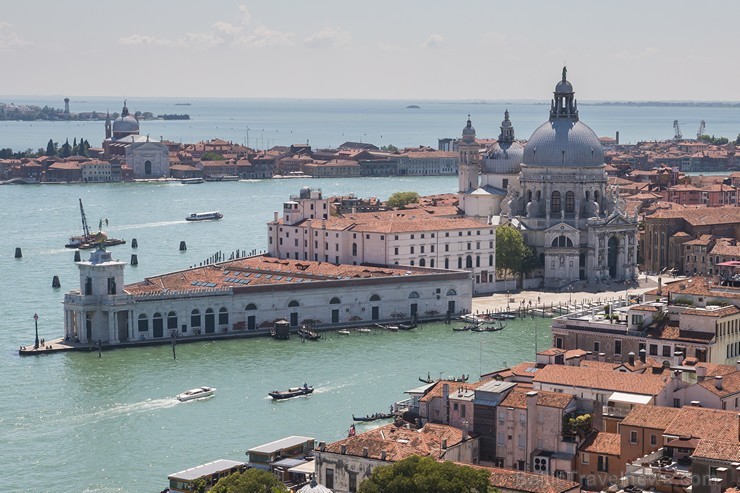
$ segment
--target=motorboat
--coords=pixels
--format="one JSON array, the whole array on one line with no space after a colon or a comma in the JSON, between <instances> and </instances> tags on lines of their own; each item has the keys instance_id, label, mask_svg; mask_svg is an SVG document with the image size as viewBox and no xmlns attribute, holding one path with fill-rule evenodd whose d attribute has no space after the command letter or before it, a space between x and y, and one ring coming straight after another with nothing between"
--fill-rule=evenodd
<instances>
[{"instance_id":1,"label":"motorboat","mask_svg":"<svg viewBox=\"0 0 740 493\"><path fill-rule=\"evenodd\" d=\"M202 178L183 178L185 179L181 179L181 184L200 184L204 183L204 179Z\"/></svg>"},{"instance_id":2,"label":"motorboat","mask_svg":"<svg viewBox=\"0 0 740 493\"><path fill-rule=\"evenodd\" d=\"M204 386L188 390L182 393L177 395L177 399L182 402L197 399L208 397L214 395L216 389L211 387Z\"/></svg>"},{"instance_id":3,"label":"motorboat","mask_svg":"<svg viewBox=\"0 0 740 493\"><path fill-rule=\"evenodd\" d=\"M417 324L413 321L412 321L408 323L402 323L398 324L398 328L402 330L410 330L416 328Z\"/></svg>"},{"instance_id":4,"label":"motorboat","mask_svg":"<svg viewBox=\"0 0 740 493\"><path fill-rule=\"evenodd\" d=\"M186 217L186 221L199 221L218 220L222 218L223 214L217 211L213 211L209 212L200 212L192 213Z\"/></svg>"},{"instance_id":5,"label":"motorboat","mask_svg":"<svg viewBox=\"0 0 740 493\"><path fill-rule=\"evenodd\" d=\"M465 314L459 317L462 321L469 323L473 323L477 324L483 322L483 320L479 317L475 315L471 314Z\"/></svg>"},{"instance_id":6,"label":"motorboat","mask_svg":"<svg viewBox=\"0 0 740 493\"><path fill-rule=\"evenodd\" d=\"M296 333L302 338L314 341L321 339L321 334L313 330L312 330L305 326L300 327Z\"/></svg>"},{"instance_id":7,"label":"motorboat","mask_svg":"<svg viewBox=\"0 0 740 493\"><path fill-rule=\"evenodd\" d=\"M350 335L350 331L345 329L341 329L337 331L338 334L345 335Z\"/></svg>"},{"instance_id":8,"label":"motorboat","mask_svg":"<svg viewBox=\"0 0 740 493\"><path fill-rule=\"evenodd\" d=\"M356 331L363 333L370 333L371 331L371 329L367 328L360 328Z\"/></svg>"},{"instance_id":9,"label":"motorboat","mask_svg":"<svg viewBox=\"0 0 740 493\"><path fill-rule=\"evenodd\" d=\"M307 395L313 392L314 388L305 384L301 387L296 387L290 388L284 391L280 391L276 390L269 392L269 396L277 400L285 399L303 395Z\"/></svg>"}]
</instances>

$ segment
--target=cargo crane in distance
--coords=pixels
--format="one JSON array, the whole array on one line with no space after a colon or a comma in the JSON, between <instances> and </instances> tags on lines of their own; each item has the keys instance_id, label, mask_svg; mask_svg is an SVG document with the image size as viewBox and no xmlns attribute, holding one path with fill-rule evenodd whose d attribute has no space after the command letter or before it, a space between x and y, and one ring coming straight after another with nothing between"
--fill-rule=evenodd
<instances>
[{"instance_id":1,"label":"cargo crane in distance","mask_svg":"<svg viewBox=\"0 0 740 493\"><path fill-rule=\"evenodd\" d=\"M674 120L673 124L674 132L674 140L682 140L683 137L680 128L678 120Z\"/></svg>"},{"instance_id":2,"label":"cargo crane in distance","mask_svg":"<svg viewBox=\"0 0 740 493\"><path fill-rule=\"evenodd\" d=\"M697 132L697 140L699 140L704 133L705 131L705 122L706 121L702 120L700 122L699 128Z\"/></svg>"}]
</instances>

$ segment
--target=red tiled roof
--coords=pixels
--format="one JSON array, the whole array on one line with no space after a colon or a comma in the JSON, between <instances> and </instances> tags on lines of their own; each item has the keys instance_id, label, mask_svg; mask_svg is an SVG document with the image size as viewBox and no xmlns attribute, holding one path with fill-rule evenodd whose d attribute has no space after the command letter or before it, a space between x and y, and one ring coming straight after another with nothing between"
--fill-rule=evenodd
<instances>
[{"instance_id":1,"label":"red tiled roof","mask_svg":"<svg viewBox=\"0 0 740 493\"><path fill-rule=\"evenodd\" d=\"M683 437L706 438L721 440L726 440L730 437L738 437L740 420L736 411L727 411L690 406L686 406L680 409L680 414L665 431L666 435Z\"/></svg>"},{"instance_id":2,"label":"red tiled roof","mask_svg":"<svg viewBox=\"0 0 740 493\"><path fill-rule=\"evenodd\" d=\"M622 421L620 426L634 426L662 430L666 429L680 413L680 409L668 407L648 405L635 405Z\"/></svg>"},{"instance_id":3,"label":"red tiled roof","mask_svg":"<svg viewBox=\"0 0 740 493\"><path fill-rule=\"evenodd\" d=\"M569 394L537 390L537 406L551 407L561 409L565 409L573 400L575 397ZM517 386L506 396L500 404L500 406L524 409L527 407L527 398L526 394L532 390L527 389L523 389Z\"/></svg>"},{"instance_id":4,"label":"red tiled roof","mask_svg":"<svg viewBox=\"0 0 740 493\"><path fill-rule=\"evenodd\" d=\"M560 365L547 365L546 367L538 371L534 379L534 383L559 385L573 388L577 387L633 393L643 395L657 395L665 388L666 384L662 375L618 372L612 370Z\"/></svg>"},{"instance_id":5,"label":"red tiled roof","mask_svg":"<svg viewBox=\"0 0 740 493\"><path fill-rule=\"evenodd\" d=\"M617 433L597 432L589 435L581 445L579 448L580 451L591 453L619 456L621 452L621 435Z\"/></svg>"}]
</instances>

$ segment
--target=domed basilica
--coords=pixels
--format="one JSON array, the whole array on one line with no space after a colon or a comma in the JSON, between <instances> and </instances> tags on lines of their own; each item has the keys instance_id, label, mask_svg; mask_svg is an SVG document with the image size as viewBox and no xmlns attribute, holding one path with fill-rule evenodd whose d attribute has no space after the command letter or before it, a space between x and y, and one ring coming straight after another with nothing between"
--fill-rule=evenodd
<instances>
[{"instance_id":1,"label":"domed basilica","mask_svg":"<svg viewBox=\"0 0 740 493\"><path fill-rule=\"evenodd\" d=\"M120 157L132 170L133 176L137 178L157 178L169 176L169 152L167 146L158 140L139 135L139 122L136 117L131 116L125 102L120 115L111 122L108 114L105 123L105 130L106 138L103 142L104 155L106 159Z\"/></svg>"},{"instance_id":2,"label":"domed basilica","mask_svg":"<svg viewBox=\"0 0 740 493\"><path fill-rule=\"evenodd\" d=\"M498 143L482 152L475 142L475 132L469 120L458 148L460 152L460 208L469 216L474 216L489 223L510 224L520 230L527 244L534 247L543 262L543 285L547 288L559 288L579 280L635 279L637 272L637 216L629 214L617 188L607 185L603 148L596 135L587 125L580 121L573 88L563 68L562 80L557 83L551 103L549 120L536 129L524 147L515 142L513 128L506 112Z\"/></svg>"}]
</instances>

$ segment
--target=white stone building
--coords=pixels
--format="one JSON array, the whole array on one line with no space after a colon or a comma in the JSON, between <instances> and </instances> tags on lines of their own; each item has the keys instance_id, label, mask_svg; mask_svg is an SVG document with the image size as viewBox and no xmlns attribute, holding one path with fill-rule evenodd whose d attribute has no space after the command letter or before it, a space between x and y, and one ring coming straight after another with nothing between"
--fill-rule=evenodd
<instances>
[{"instance_id":1,"label":"white stone building","mask_svg":"<svg viewBox=\"0 0 740 493\"><path fill-rule=\"evenodd\" d=\"M526 242L535 249L544 262L544 287L557 289L579 280L634 279L637 273L637 214L629 214L617 188L608 186L602 146L594 132L580 120L572 85L566 79L566 72L563 68L563 76L556 86L551 106L549 120L536 129L524 148L518 184L511 183L500 213L522 232Z\"/></svg>"},{"instance_id":2,"label":"white stone building","mask_svg":"<svg viewBox=\"0 0 740 493\"><path fill-rule=\"evenodd\" d=\"M489 293L500 289L495 276L495 226L481 223L471 218L438 217L423 208L350 214L332 217L328 200L323 198L321 192L304 187L298 196L284 203L282 219L276 213L273 221L268 224L268 253L274 257L357 265L365 263L378 265L405 266L466 270L472 273L474 282L473 293Z\"/></svg>"},{"instance_id":3,"label":"white stone building","mask_svg":"<svg viewBox=\"0 0 740 493\"><path fill-rule=\"evenodd\" d=\"M191 338L264 333L279 319L287 319L293 328L307 322L319 328L333 324L358 325L412 318L414 314L456 312L471 309L472 285L469 272L405 267L400 268L338 265L323 262L284 260L262 256L251 257L155 276L126 286L124 278L124 262L113 259L110 252L99 250L92 253L89 260L77 263L80 271L80 288L64 295L64 330L66 339L91 344L118 345L143 341L169 341L172 336Z\"/></svg>"},{"instance_id":4,"label":"white stone building","mask_svg":"<svg viewBox=\"0 0 740 493\"><path fill-rule=\"evenodd\" d=\"M147 135L143 136L139 134L139 121L130 114L125 102L121 114L112 123L108 115L105 122L106 138L103 142L104 154L107 160L116 157L122 158L131 169L134 178L154 178L169 177L169 150L164 143Z\"/></svg>"}]
</instances>

